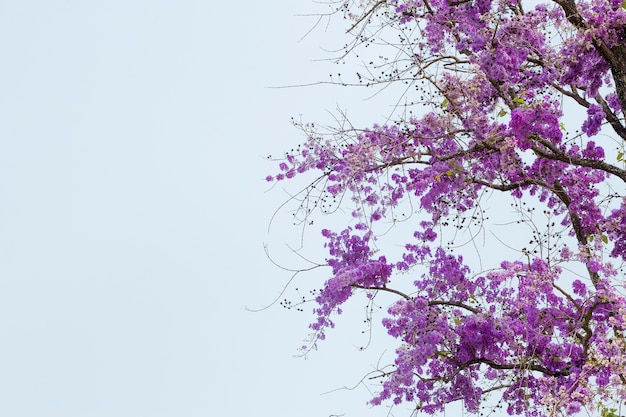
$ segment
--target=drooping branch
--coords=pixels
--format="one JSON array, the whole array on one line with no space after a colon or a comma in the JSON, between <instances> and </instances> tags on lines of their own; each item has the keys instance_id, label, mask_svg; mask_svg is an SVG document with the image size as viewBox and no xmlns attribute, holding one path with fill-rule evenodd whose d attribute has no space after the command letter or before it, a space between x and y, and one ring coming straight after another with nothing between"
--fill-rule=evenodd
<instances>
[{"instance_id":1,"label":"drooping branch","mask_svg":"<svg viewBox=\"0 0 626 417\"><path fill-rule=\"evenodd\" d=\"M577 157L566 153L558 148L552 143L536 135L532 135L531 138L534 142L541 144L544 148L540 147L533 143L532 150L540 157L563 162L572 165L600 170L615 176L626 182L626 170L622 169L598 159L589 159ZM551 152L546 152L546 148Z\"/></svg>"},{"instance_id":2,"label":"drooping branch","mask_svg":"<svg viewBox=\"0 0 626 417\"><path fill-rule=\"evenodd\" d=\"M461 308L466 310L475 314L479 314L480 310L476 308L470 306L464 303L455 301L433 300L429 300L428 303L429 306L435 306L439 305L444 306L449 306ZM413 298L402 292L385 286L381 287L369 286L364 286L357 284L351 284L351 287L360 289L369 290L382 291L392 293L400 296L408 301L412 301Z\"/></svg>"},{"instance_id":3,"label":"drooping branch","mask_svg":"<svg viewBox=\"0 0 626 417\"><path fill-rule=\"evenodd\" d=\"M429 307L430 306L440 305L447 306L451 306L461 308L471 312L475 314L479 314L481 311L464 303L453 301L432 300L428 302Z\"/></svg>"},{"instance_id":4,"label":"drooping branch","mask_svg":"<svg viewBox=\"0 0 626 417\"><path fill-rule=\"evenodd\" d=\"M568 368L558 371L554 371L547 368L536 363L530 358L517 363L513 363L509 364L505 363L499 363L490 359L479 357L481 358L475 358L466 362L455 362L460 369L465 369L476 364L485 364L493 369L504 370L526 370L535 371L550 376L567 376L571 373Z\"/></svg>"},{"instance_id":5,"label":"drooping branch","mask_svg":"<svg viewBox=\"0 0 626 417\"><path fill-rule=\"evenodd\" d=\"M392 293L398 295L408 301L412 301L412 297L409 296L401 291L386 287L387 286L364 286L357 284L352 284L350 285L351 287L365 290L371 290L387 292Z\"/></svg>"}]
</instances>

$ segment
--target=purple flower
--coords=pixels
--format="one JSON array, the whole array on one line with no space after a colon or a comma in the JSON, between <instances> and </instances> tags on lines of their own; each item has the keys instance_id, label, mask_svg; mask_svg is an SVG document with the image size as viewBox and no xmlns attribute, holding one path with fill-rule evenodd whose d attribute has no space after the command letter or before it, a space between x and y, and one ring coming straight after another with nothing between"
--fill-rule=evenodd
<instances>
[{"instance_id":1,"label":"purple flower","mask_svg":"<svg viewBox=\"0 0 626 417\"><path fill-rule=\"evenodd\" d=\"M581 130L589 136L593 136L597 134L600 130L601 125L605 118L603 110L597 105L591 104L587 111L588 118L584 121Z\"/></svg>"}]
</instances>

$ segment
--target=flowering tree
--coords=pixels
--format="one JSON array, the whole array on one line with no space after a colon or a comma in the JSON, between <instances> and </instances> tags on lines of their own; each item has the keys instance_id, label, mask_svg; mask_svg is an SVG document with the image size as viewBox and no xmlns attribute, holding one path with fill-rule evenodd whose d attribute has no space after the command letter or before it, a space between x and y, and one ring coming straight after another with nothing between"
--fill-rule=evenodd
<instances>
[{"instance_id":1,"label":"flowering tree","mask_svg":"<svg viewBox=\"0 0 626 417\"><path fill-rule=\"evenodd\" d=\"M572 415L584 408L607 416L615 414L609 404L626 400L626 303L621 266L626 257L626 216L624 146L626 139L626 4L619 0L555 0L540 4L517 0L352 0L341 3L338 11L351 21L348 32L355 35L345 52L353 55L374 42L394 55L365 63L365 70L356 74L354 84L373 85L400 83L407 86L407 110L385 124L363 129L343 129L330 136L304 124L308 137L302 145L288 153L268 181L293 180L309 170L318 174L303 193L306 217L330 198L352 211L353 219L343 230L323 230L331 273L315 296L312 347L325 336L346 300L363 295L365 304L382 293L396 296L381 323L397 342L394 365L378 374L383 383L371 404L411 402L426 414L440 411L448 403L460 400L469 412L478 412L487 395L500 396L509 413L533 416ZM476 230L489 231L491 210L500 217L510 214L510 234L492 238L489 260L477 262ZM491 196L498 202L510 199L511 206L483 209L484 201Z\"/></svg>"}]
</instances>

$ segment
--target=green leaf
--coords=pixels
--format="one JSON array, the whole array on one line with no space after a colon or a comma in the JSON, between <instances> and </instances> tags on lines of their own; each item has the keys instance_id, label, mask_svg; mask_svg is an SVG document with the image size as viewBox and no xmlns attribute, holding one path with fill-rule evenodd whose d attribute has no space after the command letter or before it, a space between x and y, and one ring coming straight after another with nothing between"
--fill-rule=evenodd
<instances>
[{"instance_id":1,"label":"green leaf","mask_svg":"<svg viewBox=\"0 0 626 417\"><path fill-rule=\"evenodd\" d=\"M622 161L624 156L624 152L619 152L617 155L617 161Z\"/></svg>"},{"instance_id":2,"label":"green leaf","mask_svg":"<svg viewBox=\"0 0 626 417\"><path fill-rule=\"evenodd\" d=\"M526 103L526 102L523 98L519 97L515 97L513 100L513 103L519 105L525 105Z\"/></svg>"},{"instance_id":3,"label":"green leaf","mask_svg":"<svg viewBox=\"0 0 626 417\"><path fill-rule=\"evenodd\" d=\"M606 235L602 235L601 237L602 241L606 244L608 244L608 240L609 241L607 236Z\"/></svg>"},{"instance_id":4,"label":"green leaf","mask_svg":"<svg viewBox=\"0 0 626 417\"><path fill-rule=\"evenodd\" d=\"M616 413L617 409L613 408L602 408L601 411L601 416L604 417L619 417Z\"/></svg>"},{"instance_id":5,"label":"green leaf","mask_svg":"<svg viewBox=\"0 0 626 417\"><path fill-rule=\"evenodd\" d=\"M503 117L508 114L507 113L504 109L502 109L498 112L497 116L499 117Z\"/></svg>"},{"instance_id":6,"label":"green leaf","mask_svg":"<svg viewBox=\"0 0 626 417\"><path fill-rule=\"evenodd\" d=\"M448 99L444 99L444 100L441 104L441 108L446 109L449 103L449 100Z\"/></svg>"}]
</instances>

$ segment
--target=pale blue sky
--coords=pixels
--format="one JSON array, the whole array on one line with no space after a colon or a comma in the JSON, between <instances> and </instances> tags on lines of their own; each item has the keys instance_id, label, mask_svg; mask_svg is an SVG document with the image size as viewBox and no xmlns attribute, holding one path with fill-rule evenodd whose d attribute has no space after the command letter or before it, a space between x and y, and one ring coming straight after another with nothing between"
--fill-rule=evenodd
<instances>
[{"instance_id":1,"label":"pale blue sky","mask_svg":"<svg viewBox=\"0 0 626 417\"><path fill-rule=\"evenodd\" d=\"M311 60L327 56L322 49L342 46L341 32L316 31L302 42L297 41L315 21L294 15L320 10L320 4L282 0L266 2L150 1L22 1L0 1L0 300L0 415L13 417L162 416L223 416L232 415L325 417L331 414L385 416L384 407L363 415L367 393L362 390L321 395L325 391L358 382L383 349L364 356L355 355L354 341L339 332L308 360L293 359L311 316L289 313L276 306L259 314L246 312L245 307L260 307L274 298L290 275L272 265L262 251L265 242L279 257L286 253L283 241L294 239L284 215L268 235L268 219L286 196L279 188L269 192L262 178L275 168L261 157L288 148L302 139L289 122L290 116L329 120L327 110L368 96L330 87L299 89L269 89L265 87L325 79L333 66ZM348 323L343 328L352 334L361 334Z\"/></svg>"}]
</instances>

